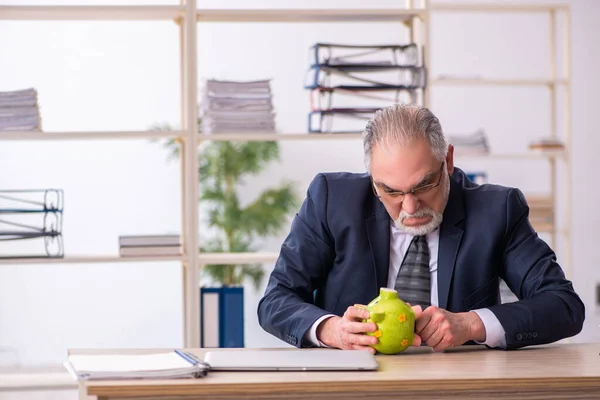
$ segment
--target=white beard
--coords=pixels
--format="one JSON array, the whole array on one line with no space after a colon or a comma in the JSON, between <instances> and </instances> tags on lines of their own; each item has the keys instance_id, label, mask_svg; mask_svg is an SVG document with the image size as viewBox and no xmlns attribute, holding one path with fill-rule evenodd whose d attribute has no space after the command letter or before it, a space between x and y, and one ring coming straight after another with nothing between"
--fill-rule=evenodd
<instances>
[{"instance_id":1,"label":"white beard","mask_svg":"<svg viewBox=\"0 0 600 400\"><path fill-rule=\"evenodd\" d=\"M443 213L438 213L428 208L418 210L413 214L409 214L403 210L400 212L399 216L394 222L395 226L399 229L413 236L422 236L427 234L439 227L443 219ZM432 219L429 222L423 225L415 226L410 226L404 225L402 221L406 218L419 218L431 215Z\"/></svg>"},{"instance_id":2,"label":"white beard","mask_svg":"<svg viewBox=\"0 0 600 400\"><path fill-rule=\"evenodd\" d=\"M441 225L443 218L443 213L439 213L434 211L429 208L423 208L418 210L413 214L409 214L402 209L398 217L394 222L395 226L399 229L413 236L423 236L434 231L436 229ZM432 219L427 224L416 226L408 226L403 224L402 221L406 218L419 218L431 215ZM445 177L443 187L445 200L443 209L446 207L449 196L450 188L449 176Z\"/></svg>"}]
</instances>

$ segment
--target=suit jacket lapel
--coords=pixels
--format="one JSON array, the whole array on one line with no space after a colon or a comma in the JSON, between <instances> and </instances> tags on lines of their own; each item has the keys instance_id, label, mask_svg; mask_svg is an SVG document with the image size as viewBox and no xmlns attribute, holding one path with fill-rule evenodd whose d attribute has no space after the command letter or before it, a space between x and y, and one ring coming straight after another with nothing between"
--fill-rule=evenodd
<instances>
[{"instance_id":1,"label":"suit jacket lapel","mask_svg":"<svg viewBox=\"0 0 600 400\"><path fill-rule=\"evenodd\" d=\"M440 228L438 258L438 295L439 307L445 309L448 304L448 298L457 256L464 230L459 224L465 217L461 185L451 178L451 188L448 203L443 216L443 221Z\"/></svg>"},{"instance_id":2,"label":"suit jacket lapel","mask_svg":"<svg viewBox=\"0 0 600 400\"><path fill-rule=\"evenodd\" d=\"M373 197L377 204L374 208L376 210L374 215L366 219L366 226L367 234L372 254L373 261L375 268L376 280L377 284L376 293L379 293L379 288L387 286L389 267L390 243L390 218L384 206L380 203L378 199Z\"/></svg>"}]
</instances>

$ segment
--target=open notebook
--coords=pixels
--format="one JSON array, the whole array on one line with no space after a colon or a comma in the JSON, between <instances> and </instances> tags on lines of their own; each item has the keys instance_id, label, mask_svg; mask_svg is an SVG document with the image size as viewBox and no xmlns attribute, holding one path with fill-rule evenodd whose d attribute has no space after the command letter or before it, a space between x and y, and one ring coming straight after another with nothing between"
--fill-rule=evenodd
<instances>
[{"instance_id":1,"label":"open notebook","mask_svg":"<svg viewBox=\"0 0 600 400\"><path fill-rule=\"evenodd\" d=\"M179 350L151 354L117 354L113 355L105 354L86 355L82 354L70 354L64 363L65 367L76 380L107 380L130 379L164 379L187 378L198 378L204 376L208 370L207 365L190 354Z\"/></svg>"}]
</instances>

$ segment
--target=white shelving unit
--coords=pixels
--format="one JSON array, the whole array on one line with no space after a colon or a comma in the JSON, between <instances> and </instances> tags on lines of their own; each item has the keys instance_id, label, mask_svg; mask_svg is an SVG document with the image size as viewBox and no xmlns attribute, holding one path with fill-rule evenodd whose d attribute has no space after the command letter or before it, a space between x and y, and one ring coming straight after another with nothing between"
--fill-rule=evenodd
<instances>
[{"instance_id":1,"label":"white shelving unit","mask_svg":"<svg viewBox=\"0 0 600 400\"><path fill-rule=\"evenodd\" d=\"M55 264L80 264L103 263L128 262L150 262L183 261L185 258L181 256L171 256L131 257L125 257L105 255L87 255L83 256L66 256L63 258L35 258L13 259L0 259L0 265L29 264L46 264L50 265Z\"/></svg>"},{"instance_id":2,"label":"white shelving unit","mask_svg":"<svg viewBox=\"0 0 600 400\"><path fill-rule=\"evenodd\" d=\"M546 159L550 165L552 181L556 183L556 162L565 162L564 192L570 194L570 172L568 155L570 147L570 99L568 6L552 6L504 5L484 6L453 3L429 7L427 0L422 1L416 9L412 0L406 2L406 9L335 9L291 10L287 9L243 10L197 9L196 0L187 0L183 6L0 6L0 20L171 20L179 26L180 31L182 99L181 122L182 129L178 131L91 132L17 132L0 134L0 140L103 140L176 138L181 147L182 205L182 229L184 253L183 257L126 257L96 255L66 257L62 259L35 259L1 260L0 264L35 264L80 263L170 261L181 261L183 270L184 314L184 346L198 348L200 339L199 296L198 290L199 272L202 266L209 263L258 262L272 263L277 259L277 253L210 253L198 254L196 250L199 244L197 153L199 143L210 140L227 141L281 141L360 140L360 134L257 133L253 134L239 133L199 135L197 123L197 24L207 22L305 23L310 22L396 22L404 24L409 31L411 40L423 46L424 66L430 66L430 14L434 12L510 12L547 13L555 30L556 13L564 11L567 15L564 32L565 77L556 77L556 35L551 33L552 76L541 79L448 79L429 77L423 103L428 106L430 100L429 87L435 85L543 86L548 87L552 95L552 130L548 136L557 137L555 93L562 88L565 92L565 153L557 155L547 155L535 153L507 153L473 156L468 158L502 160L525 159ZM565 227L560 229L553 225L537 226L539 230L555 235L560 234L568 241L570 220L569 210L570 206L567 199ZM570 245L567 245L567 255L564 262L566 271L570 274ZM550 196L555 203L557 188L553 182Z\"/></svg>"},{"instance_id":3,"label":"white shelving unit","mask_svg":"<svg viewBox=\"0 0 600 400\"><path fill-rule=\"evenodd\" d=\"M263 23L272 22L294 22L298 23L313 22L403 22L410 26L415 18L425 18L427 11L423 9L303 9L220 9L198 10L197 15L198 22L259 22Z\"/></svg>"},{"instance_id":4,"label":"white shelving unit","mask_svg":"<svg viewBox=\"0 0 600 400\"><path fill-rule=\"evenodd\" d=\"M436 13L501 13L546 15L549 23L548 39L550 76L533 79L466 79L447 77L431 77L429 81L431 85L526 87L547 87L550 99L549 120L550 130L546 136L553 139L559 138L558 120L563 117L562 138L565 150L559 154L541 154L532 152L523 158L534 159L538 157L546 157L549 164L550 188L548 199L553 205L553 223L534 226L538 231L551 234L549 243L554 249L560 238L564 246L564 253L561 258L560 262L568 278L572 276L571 255L571 198L571 165L570 161L571 137L571 67L570 8L568 4L472 4L442 3L429 6L429 12ZM564 194L562 209L563 226L557 226L557 211L560 191ZM563 17L561 40L559 41L557 19ZM562 162L563 176L559 177L557 170L558 162ZM558 97L562 94L562 108L557 107ZM559 46L562 46L562 60L558 60ZM562 64L562 76L558 76L558 64ZM558 191L558 185L562 180L562 188ZM490 157L499 158L497 154L491 154ZM562 110L562 116L558 115Z\"/></svg>"},{"instance_id":5,"label":"white shelving unit","mask_svg":"<svg viewBox=\"0 0 600 400\"><path fill-rule=\"evenodd\" d=\"M186 12L186 7L182 6L111 6L87 6L83 5L73 6L0 6L0 19L5 20L43 20L56 21L73 20L77 21L90 20L138 20L142 21L159 20L176 20L184 16Z\"/></svg>"},{"instance_id":6,"label":"white shelving unit","mask_svg":"<svg viewBox=\"0 0 600 400\"><path fill-rule=\"evenodd\" d=\"M569 82L563 79L556 80L538 79L469 79L447 78L433 78L430 83L437 85L464 85L497 86L547 86L549 87L561 85L565 85Z\"/></svg>"},{"instance_id":7,"label":"white shelving unit","mask_svg":"<svg viewBox=\"0 0 600 400\"><path fill-rule=\"evenodd\" d=\"M23 131L11 131L2 133L0 140L7 141L37 141L60 140L105 140L160 139L179 138L186 134L184 131L128 131L118 132L114 131L68 132L45 132Z\"/></svg>"}]
</instances>

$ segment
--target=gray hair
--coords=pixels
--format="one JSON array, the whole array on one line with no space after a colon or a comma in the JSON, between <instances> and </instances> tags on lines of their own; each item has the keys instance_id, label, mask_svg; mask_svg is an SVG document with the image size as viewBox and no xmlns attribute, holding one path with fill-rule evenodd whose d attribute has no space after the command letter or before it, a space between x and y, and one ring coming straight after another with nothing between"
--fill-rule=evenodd
<instances>
[{"instance_id":1,"label":"gray hair","mask_svg":"<svg viewBox=\"0 0 600 400\"><path fill-rule=\"evenodd\" d=\"M391 143L402 146L414 140L421 139L427 140L436 158L440 161L444 161L447 155L448 143L443 133L439 120L428 108L413 104L397 104L380 109L376 112L367 124L362 136L364 151L364 161L368 172L370 167L372 148L376 145L386 146Z\"/></svg>"}]
</instances>

